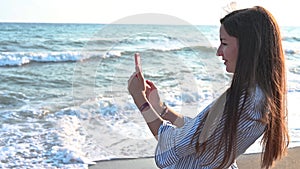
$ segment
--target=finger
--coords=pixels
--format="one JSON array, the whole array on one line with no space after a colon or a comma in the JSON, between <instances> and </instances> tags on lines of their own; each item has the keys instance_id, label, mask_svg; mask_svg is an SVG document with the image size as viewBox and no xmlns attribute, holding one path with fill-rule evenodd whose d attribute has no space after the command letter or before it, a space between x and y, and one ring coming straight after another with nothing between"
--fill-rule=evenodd
<instances>
[{"instance_id":1,"label":"finger","mask_svg":"<svg viewBox=\"0 0 300 169\"><path fill-rule=\"evenodd\" d=\"M151 86L147 84L146 83L146 88L149 89L151 89Z\"/></svg>"},{"instance_id":2,"label":"finger","mask_svg":"<svg viewBox=\"0 0 300 169\"><path fill-rule=\"evenodd\" d=\"M141 72L142 71L140 66L135 66L135 72Z\"/></svg>"},{"instance_id":3,"label":"finger","mask_svg":"<svg viewBox=\"0 0 300 169\"><path fill-rule=\"evenodd\" d=\"M143 74L139 71L140 72L136 72L136 75L139 80L144 81L144 79Z\"/></svg>"},{"instance_id":4,"label":"finger","mask_svg":"<svg viewBox=\"0 0 300 169\"><path fill-rule=\"evenodd\" d=\"M135 53L134 55L135 59L135 64L136 66L140 65L140 57L139 53Z\"/></svg>"},{"instance_id":5,"label":"finger","mask_svg":"<svg viewBox=\"0 0 300 169\"><path fill-rule=\"evenodd\" d=\"M152 81L148 80L146 80L146 83L153 89L157 89L157 88Z\"/></svg>"},{"instance_id":6,"label":"finger","mask_svg":"<svg viewBox=\"0 0 300 169\"><path fill-rule=\"evenodd\" d=\"M150 84L149 85L149 80L146 80L146 90L147 88L146 93L147 95L153 90Z\"/></svg>"},{"instance_id":7,"label":"finger","mask_svg":"<svg viewBox=\"0 0 300 169\"><path fill-rule=\"evenodd\" d=\"M148 93L152 91L152 90L151 86L149 84L145 83L146 87L146 96L147 94Z\"/></svg>"}]
</instances>

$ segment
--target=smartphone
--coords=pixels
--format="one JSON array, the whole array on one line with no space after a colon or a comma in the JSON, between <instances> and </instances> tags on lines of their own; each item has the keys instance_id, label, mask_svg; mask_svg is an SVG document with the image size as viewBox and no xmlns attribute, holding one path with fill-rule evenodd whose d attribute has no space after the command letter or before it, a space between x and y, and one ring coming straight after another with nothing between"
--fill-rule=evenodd
<instances>
[{"instance_id":1,"label":"smartphone","mask_svg":"<svg viewBox=\"0 0 300 169\"><path fill-rule=\"evenodd\" d=\"M141 62L141 58L139 53L135 53L134 58L135 56L135 66L139 67L139 70L142 71Z\"/></svg>"}]
</instances>

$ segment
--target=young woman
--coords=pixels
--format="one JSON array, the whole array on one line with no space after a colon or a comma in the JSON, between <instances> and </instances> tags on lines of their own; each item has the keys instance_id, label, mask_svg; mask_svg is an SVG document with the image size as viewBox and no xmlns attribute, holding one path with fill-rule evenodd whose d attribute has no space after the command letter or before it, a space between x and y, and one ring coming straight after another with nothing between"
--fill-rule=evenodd
<instances>
[{"instance_id":1,"label":"young woman","mask_svg":"<svg viewBox=\"0 0 300 169\"><path fill-rule=\"evenodd\" d=\"M180 115L161 103L158 93L154 84L149 81L145 81L143 75L138 67L136 71L130 78L128 82L128 89L154 136L158 139L158 143L155 154L156 165L161 168L207 169L216 168L236 168L235 159L240 155L245 152L247 148L263 135L262 140L263 150L261 168L270 168L276 160L280 159L285 154L289 140L287 128L286 85L285 60L281 42L281 38L278 25L273 17L267 10L262 7L253 7L253 8L238 10L227 15L221 19L220 34L220 45L217 51L217 55L223 58L226 67L226 71L233 74L231 85L228 90L206 108L193 119Z\"/></svg>"}]
</instances>

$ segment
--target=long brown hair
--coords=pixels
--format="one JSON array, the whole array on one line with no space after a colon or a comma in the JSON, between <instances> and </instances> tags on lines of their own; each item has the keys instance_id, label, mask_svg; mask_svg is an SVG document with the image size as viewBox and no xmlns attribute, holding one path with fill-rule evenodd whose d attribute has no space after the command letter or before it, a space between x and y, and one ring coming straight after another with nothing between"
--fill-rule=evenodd
<instances>
[{"instance_id":1,"label":"long brown hair","mask_svg":"<svg viewBox=\"0 0 300 169\"><path fill-rule=\"evenodd\" d=\"M262 113L263 117L260 121L266 124L266 128L264 132L262 141L263 145L262 159L261 168L268 168L272 166L275 160L280 159L286 152L289 141L287 126L286 87L285 61L281 41L281 37L279 27L271 13L262 7L256 6L256 7L234 11L223 18L220 21L229 35L237 38L239 43L239 51L236 66L231 85L227 92L227 99L224 110L225 125L220 139L218 145L224 146L225 152L232 152L224 154L223 161L218 168L228 167L227 165L233 163L236 157L237 135L237 127L239 119L243 109L243 105L249 96L245 91L249 91L257 85L261 88L265 95L265 101ZM202 143L197 143L196 149L199 156L204 152L206 146L206 142ZM199 129L203 122L198 127L198 132L195 133L193 138L197 138L199 134ZM214 160L222 149L218 148L215 153ZM244 99L243 103L240 102L243 95Z\"/></svg>"}]
</instances>

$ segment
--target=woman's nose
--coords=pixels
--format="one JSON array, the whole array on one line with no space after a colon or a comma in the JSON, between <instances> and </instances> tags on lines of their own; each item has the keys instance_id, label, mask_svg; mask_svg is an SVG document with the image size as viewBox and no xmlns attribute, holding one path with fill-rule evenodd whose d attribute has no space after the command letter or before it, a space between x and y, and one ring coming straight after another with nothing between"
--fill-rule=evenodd
<instances>
[{"instance_id":1,"label":"woman's nose","mask_svg":"<svg viewBox=\"0 0 300 169\"><path fill-rule=\"evenodd\" d=\"M220 48L220 47L217 49L216 56L222 56L223 54L222 50Z\"/></svg>"}]
</instances>

